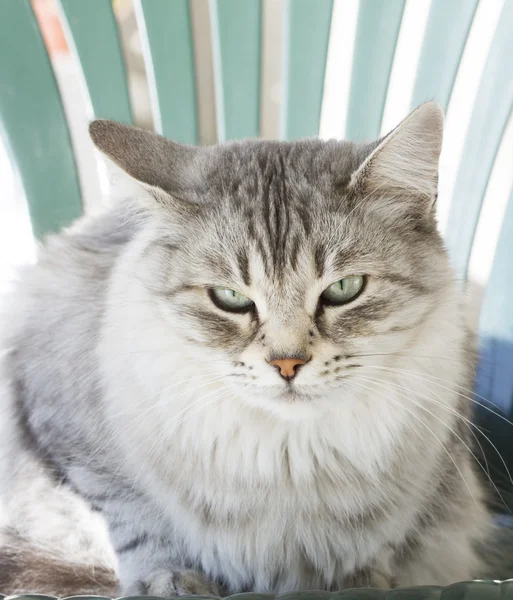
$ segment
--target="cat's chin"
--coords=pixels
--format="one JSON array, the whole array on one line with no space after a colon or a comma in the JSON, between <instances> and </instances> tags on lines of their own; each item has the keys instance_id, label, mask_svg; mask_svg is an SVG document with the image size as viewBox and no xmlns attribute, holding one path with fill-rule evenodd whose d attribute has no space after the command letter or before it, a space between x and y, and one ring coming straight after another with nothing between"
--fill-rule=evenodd
<instances>
[{"instance_id":1,"label":"cat's chin","mask_svg":"<svg viewBox=\"0 0 513 600\"><path fill-rule=\"evenodd\" d=\"M276 396L276 400L288 403L306 402L310 402L315 399L315 396L304 392L296 388L288 388L284 390L277 392Z\"/></svg>"},{"instance_id":2,"label":"cat's chin","mask_svg":"<svg viewBox=\"0 0 513 600\"><path fill-rule=\"evenodd\" d=\"M278 387L266 387L254 392L250 394L245 393L242 397L243 401L250 406L271 414L286 421L302 421L306 419L315 419L319 417L324 413L323 406L326 400L318 391L291 387L284 388Z\"/></svg>"},{"instance_id":3,"label":"cat's chin","mask_svg":"<svg viewBox=\"0 0 513 600\"><path fill-rule=\"evenodd\" d=\"M318 390L303 386L288 385L278 386L274 386L264 387L255 394L255 398L265 402L288 404L299 404L310 403L321 397Z\"/></svg>"}]
</instances>

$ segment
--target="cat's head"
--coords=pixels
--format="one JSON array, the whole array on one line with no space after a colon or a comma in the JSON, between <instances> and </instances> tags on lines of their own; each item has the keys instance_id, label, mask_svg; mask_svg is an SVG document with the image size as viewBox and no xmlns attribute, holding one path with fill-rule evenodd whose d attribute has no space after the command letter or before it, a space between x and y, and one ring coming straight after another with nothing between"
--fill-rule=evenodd
<instances>
[{"instance_id":1,"label":"cat's head","mask_svg":"<svg viewBox=\"0 0 513 600\"><path fill-rule=\"evenodd\" d=\"M384 357L408 352L426 334L426 324L442 302L452 279L443 245L436 229L434 208L437 192L438 163L442 138L442 113L435 103L427 103L416 110L385 138L369 144L312 140L293 142L246 141L201 148L180 145L154 134L108 121L95 121L91 126L92 139L102 151L152 193L155 233L141 259L145 277L159 302L167 303L174 327L186 346L192 347L250 401L263 404L309 402L330 395L355 380L363 365L384 363Z\"/></svg>"}]
</instances>

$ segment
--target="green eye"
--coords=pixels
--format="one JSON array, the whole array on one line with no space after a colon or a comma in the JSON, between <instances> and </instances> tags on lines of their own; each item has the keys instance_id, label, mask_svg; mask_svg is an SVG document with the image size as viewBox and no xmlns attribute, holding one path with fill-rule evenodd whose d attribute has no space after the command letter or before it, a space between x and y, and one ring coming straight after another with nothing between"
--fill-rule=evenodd
<instances>
[{"instance_id":1,"label":"green eye","mask_svg":"<svg viewBox=\"0 0 513 600\"><path fill-rule=\"evenodd\" d=\"M345 278L334 283L324 290L320 297L326 304L335 305L342 305L356 298L362 290L364 285L364 277L360 275L353 275Z\"/></svg>"},{"instance_id":2,"label":"green eye","mask_svg":"<svg viewBox=\"0 0 513 600\"><path fill-rule=\"evenodd\" d=\"M209 291L210 298L217 307L223 310L233 312L248 312L254 306L254 302L246 296L234 290L226 288L211 288Z\"/></svg>"}]
</instances>

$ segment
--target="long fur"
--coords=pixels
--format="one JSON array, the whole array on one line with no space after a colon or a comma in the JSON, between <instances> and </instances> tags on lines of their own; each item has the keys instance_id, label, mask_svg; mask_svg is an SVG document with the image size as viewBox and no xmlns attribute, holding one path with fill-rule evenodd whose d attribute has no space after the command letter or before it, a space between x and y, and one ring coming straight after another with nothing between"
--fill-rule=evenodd
<instances>
[{"instance_id":1,"label":"long fur","mask_svg":"<svg viewBox=\"0 0 513 600\"><path fill-rule=\"evenodd\" d=\"M246 590L283 592L304 589L337 589L351 585L441 585L478 576L483 568L477 547L492 531L472 449L471 399L472 363L460 309L460 297L431 211L435 190L441 115L430 105L420 109L384 142L365 145L311 140L291 143L249 141L205 149L183 149L149 133L103 122L92 127L94 142L148 190L92 220L87 219L46 242L37 265L24 273L7 314L5 355L0 380L3 411L1 473L5 525L12 541L5 545L4 563L28 546L40 549L34 566L22 558L11 580L0 577L5 592L22 590L25 575L46 569L48 548L66 564L82 564L101 576L97 592L111 588L110 573L116 569L123 594L233 593ZM319 303L323 289L351 274L366 275L366 287L354 301L338 308ZM249 314L226 313L211 302L208 287L234 288L254 301L255 309ZM290 386L268 362L290 355L308 358ZM64 577L55 570L55 594ZM78 582L76 593L94 588ZM116 557L106 541L105 521ZM13 551L12 537L24 541ZM395 152L403 140L408 152ZM71 594L65 575L62 589Z\"/></svg>"}]
</instances>

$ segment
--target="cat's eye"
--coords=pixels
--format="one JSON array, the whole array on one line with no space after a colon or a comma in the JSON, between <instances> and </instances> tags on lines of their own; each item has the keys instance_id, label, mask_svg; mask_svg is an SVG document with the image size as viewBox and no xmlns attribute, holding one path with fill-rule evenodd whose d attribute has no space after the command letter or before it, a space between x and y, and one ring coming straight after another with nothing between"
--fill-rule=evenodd
<instances>
[{"instance_id":1,"label":"cat's eye","mask_svg":"<svg viewBox=\"0 0 513 600\"><path fill-rule=\"evenodd\" d=\"M209 291L210 298L217 307L223 310L231 312L247 312L253 308L254 302L246 296L232 289L219 287L217 288L211 288Z\"/></svg>"},{"instance_id":2,"label":"cat's eye","mask_svg":"<svg viewBox=\"0 0 513 600\"><path fill-rule=\"evenodd\" d=\"M342 305L347 303L356 298L363 289L365 280L363 276L359 275L351 275L332 284L324 290L320 297L325 304L334 305Z\"/></svg>"}]
</instances>

